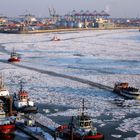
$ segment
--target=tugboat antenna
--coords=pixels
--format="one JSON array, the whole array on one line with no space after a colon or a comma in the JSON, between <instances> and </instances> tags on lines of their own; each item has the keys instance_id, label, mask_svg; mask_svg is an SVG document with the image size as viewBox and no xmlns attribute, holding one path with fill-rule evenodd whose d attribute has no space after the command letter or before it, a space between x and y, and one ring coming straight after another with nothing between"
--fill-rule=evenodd
<instances>
[{"instance_id":1,"label":"tugboat antenna","mask_svg":"<svg viewBox=\"0 0 140 140\"><path fill-rule=\"evenodd\" d=\"M13 53L15 53L15 48L13 46Z\"/></svg>"},{"instance_id":2,"label":"tugboat antenna","mask_svg":"<svg viewBox=\"0 0 140 140\"><path fill-rule=\"evenodd\" d=\"M73 123L74 117L72 116L70 127L70 140L74 140L73 137L73 130L74 124Z\"/></svg>"},{"instance_id":3,"label":"tugboat antenna","mask_svg":"<svg viewBox=\"0 0 140 140\"><path fill-rule=\"evenodd\" d=\"M84 103L84 99L83 97L82 104L82 115L84 115L84 110L85 108Z\"/></svg>"},{"instance_id":4,"label":"tugboat antenna","mask_svg":"<svg viewBox=\"0 0 140 140\"><path fill-rule=\"evenodd\" d=\"M20 91L23 91L23 83L21 79L20 84Z\"/></svg>"}]
</instances>

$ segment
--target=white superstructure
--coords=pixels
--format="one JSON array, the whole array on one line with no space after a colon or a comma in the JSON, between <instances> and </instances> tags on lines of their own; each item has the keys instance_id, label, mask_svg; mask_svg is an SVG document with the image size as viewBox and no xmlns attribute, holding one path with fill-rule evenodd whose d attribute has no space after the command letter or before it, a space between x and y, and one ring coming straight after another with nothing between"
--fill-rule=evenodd
<instances>
[{"instance_id":1,"label":"white superstructure","mask_svg":"<svg viewBox=\"0 0 140 140\"><path fill-rule=\"evenodd\" d=\"M3 85L2 77L0 77L0 96L9 96L9 92L6 88L4 84Z\"/></svg>"},{"instance_id":2,"label":"white superstructure","mask_svg":"<svg viewBox=\"0 0 140 140\"><path fill-rule=\"evenodd\" d=\"M14 106L18 109L28 106L34 106L34 102L32 100L31 102L28 96L28 93L24 90L22 88L22 84L21 82L21 87L19 92L17 96L15 94L14 101Z\"/></svg>"}]
</instances>

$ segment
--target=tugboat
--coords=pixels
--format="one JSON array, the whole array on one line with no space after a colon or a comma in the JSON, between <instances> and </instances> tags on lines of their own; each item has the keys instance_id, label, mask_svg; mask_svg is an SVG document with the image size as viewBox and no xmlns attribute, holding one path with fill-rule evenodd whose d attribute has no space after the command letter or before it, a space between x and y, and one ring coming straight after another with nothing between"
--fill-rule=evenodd
<instances>
[{"instance_id":1,"label":"tugboat","mask_svg":"<svg viewBox=\"0 0 140 140\"><path fill-rule=\"evenodd\" d=\"M140 99L140 93L139 89L133 87L129 87L129 84L127 83L115 83L114 90L113 91L125 97L132 99Z\"/></svg>"},{"instance_id":2,"label":"tugboat","mask_svg":"<svg viewBox=\"0 0 140 140\"><path fill-rule=\"evenodd\" d=\"M37 108L34 104L34 102L29 99L28 92L27 92L24 90L23 89L22 81L20 82L21 86L20 84L20 90L17 96L15 93L14 98L14 103L13 104L15 109L18 111L26 113L36 113L37 112Z\"/></svg>"},{"instance_id":3,"label":"tugboat","mask_svg":"<svg viewBox=\"0 0 140 140\"><path fill-rule=\"evenodd\" d=\"M55 36L50 40L53 41L61 41L59 40L61 39L56 36Z\"/></svg>"},{"instance_id":4,"label":"tugboat","mask_svg":"<svg viewBox=\"0 0 140 140\"><path fill-rule=\"evenodd\" d=\"M3 102L4 101L0 100L0 134L9 134L15 131L15 121L10 118L11 117L6 117L6 114L3 109Z\"/></svg>"},{"instance_id":5,"label":"tugboat","mask_svg":"<svg viewBox=\"0 0 140 140\"><path fill-rule=\"evenodd\" d=\"M21 61L19 56L15 51L13 48L13 52L12 50L11 55L9 59L8 58L8 62L14 62L12 63L19 62Z\"/></svg>"},{"instance_id":6,"label":"tugboat","mask_svg":"<svg viewBox=\"0 0 140 140\"><path fill-rule=\"evenodd\" d=\"M78 116L74 117L72 117L72 119L71 123L68 124L70 125L63 125L59 126L56 130L57 133L63 137L71 138L73 140L102 140L104 139L104 135L100 133L98 133L96 127L93 127L91 119L89 116L85 115L84 110L85 109L84 104L84 98L83 101L82 114Z\"/></svg>"},{"instance_id":7,"label":"tugboat","mask_svg":"<svg viewBox=\"0 0 140 140\"><path fill-rule=\"evenodd\" d=\"M3 82L2 77L1 75L0 78L0 97L2 97L9 96L9 92L6 88Z\"/></svg>"}]
</instances>

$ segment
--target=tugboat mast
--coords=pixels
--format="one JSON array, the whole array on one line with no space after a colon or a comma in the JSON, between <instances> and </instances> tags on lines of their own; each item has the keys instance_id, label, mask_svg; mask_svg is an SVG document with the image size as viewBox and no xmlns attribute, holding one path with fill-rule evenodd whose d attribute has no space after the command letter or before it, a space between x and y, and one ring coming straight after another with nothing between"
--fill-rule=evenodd
<instances>
[{"instance_id":1,"label":"tugboat mast","mask_svg":"<svg viewBox=\"0 0 140 140\"><path fill-rule=\"evenodd\" d=\"M20 92L24 91L23 90L23 81L21 79L20 84Z\"/></svg>"},{"instance_id":2,"label":"tugboat mast","mask_svg":"<svg viewBox=\"0 0 140 140\"><path fill-rule=\"evenodd\" d=\"M0 75L0 87L1 89L3 84L2 81L2 75Z\"/></svg>"},{"instance_id":3,"label":"tugboat mast","mask_svg":"<svg viewBox=\"0 0 140 140\"><path fill-rule=\"evenodd\" d=\"M73 115L71 120L70 127L70 140L74 140L73 137L73 130L74 126L73 122L74 118Z\"/></svg>"},{"instance_id":4,"label":"tugboat mast","mask_svg":"<svg viewBox=\"0 0 140 140\"><path fill-rule=\"evenodd\" d=\"M4 89L5 87L3 81L3 77L1 73L0 76L0 89Z\"/></svg>"},{"instance_id":5,"label":"tugboat mast","mask_svg":"<svg viewBox=\"0 0 140 140\"><path fill-rule=\"evenodd\" d=\"M13 48L13 53L15 53L15 48Z\"/></svg>"},{"instance_id":6,"label":"tugboat mast","mask_svg":"<svg viewBox=\"0 0 140 140\"><path fill-rule=\"evenodd\" d=\"M84 116L85 105L84 104L84 99L83 97L82 104L82 116Z\"/></svg>"}]
</instances>

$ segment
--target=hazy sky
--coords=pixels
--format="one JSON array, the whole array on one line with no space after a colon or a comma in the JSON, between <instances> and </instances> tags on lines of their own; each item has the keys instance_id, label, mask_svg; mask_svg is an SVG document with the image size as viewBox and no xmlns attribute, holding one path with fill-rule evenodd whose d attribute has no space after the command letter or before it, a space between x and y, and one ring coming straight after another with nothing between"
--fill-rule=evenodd
<instances>
[{"instance_id":1,"label":"hazy sky","mask_svg":"<svg viewBox=\"0 0 140 140\"><path fill-rule=\"evenodd\" d=\"M8 16L14 16L21 15L26 13L30 13L35 15L38 16L47 16L49 15L48 8L50 7L54 7L58 14L62 14L67 13L73 10L75 10L80 11L81 9L86 10L94 11L95 10L100 11L104 10L108 11L111 15L113 17L140 17L140 0L0 0L0 14L2 14Z\"/></svg>"}]
</instances>

